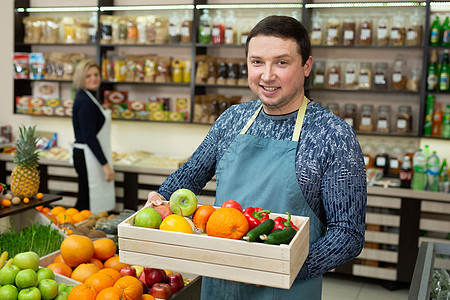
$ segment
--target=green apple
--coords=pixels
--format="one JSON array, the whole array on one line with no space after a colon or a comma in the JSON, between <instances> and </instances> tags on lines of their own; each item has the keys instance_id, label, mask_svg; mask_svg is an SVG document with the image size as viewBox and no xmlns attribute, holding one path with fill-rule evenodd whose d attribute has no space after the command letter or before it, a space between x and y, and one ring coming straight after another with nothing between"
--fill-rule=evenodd
<instances>
[{"instance_id":1,"label":"green apple","mask_svg":"<svg viewBox=\"0 0 450 300\"><path fill-rule=\"evenodd\" d=\"M178 189L170 196L169 204L173 213L186 217L190 216L194 213L197 208L198 200L195 194L191 191L187 189Z\"/></svg>"},{"instance_id":2,"label":"green apple","mask_svg":"<svg viewBox=\"0 0 450 300\"><path fill-rule=\"evenodd\" d=\"M65 292L67 292L69 294L72 289L77 285L75 284L71 284L73 285L68 285L66 289L65 288Z\"/></svg>"},{"instance_id":3,"label":"green apple","mask_svg":"<svg viewBox=\"0 0 450 300\"><path fill-rule=\"evenodd\" d=\"M32 269L25 269L25 270L18 271L20 272L16 275L15 281L15 285L20 289L36 286L38 281L37 273Z\"/></svg>"},{"instance_id":4,"label":"green apple","mask_svg":"<svg viewBox=\"0 0 450 300\"><path fill-rule=\"evenodd\" d=\"M0 288L0 299L5 300L17 300L18 298L18 290L14 285L8 284L1 287Z\"/></svg>"},{"instance_id":5,"label":"green apple","mask_svg":"<svg viewBox=\"0 0 450 300\"><path fill-rule=\"evenodd\" d=\"M38 284L38 288L40 291L42 296L42 300L50 300L55 298L58 294L58 289L59 285L55 280L51 279L44 279Z\"/></svg>"},{"instance_id":6,"label":"green apple","mask_svg":"<svg viewBox=\"0 0 450 300\"><path fill-rule=\"evenodd\" d=\"M62 292L66 290L67 288L67 284L62 282L60 284L59 282L58 291L58 292Z\"/></svg>"},{"instance_id":7,"label":"green apple","mask_svg":"<svg viewBox=\"0 0 450 300\"><path fill-rule=\"evenodd\" d=\"M30 288L26 288L19 291L18 296L18 300L41 300L41 293L37 287L28 287Z\"/></svg>"},{"instance_id":8,"label":"green apple","mask_svg":"<svg viewBox=\"0 0 450 300\"><path fill-rule=\"evenodd\" d=\"M13 264L17 266L22 270L28 269L32 269L36 272L39 268L39 258L38 254L32 251L28 251L30 252L25 252L17 254L14 258L13 260Z\"/></svg>"},{"instance_id":9,"label":"green apple","mask_svg":"<svg viewBox=\"0 0 450 300\"><path fill-rule=\"evenodd\" d=\"M157 229L160 225L162 221L161 215L158 212L158 211L153 208L142 208L135 216L134 221L134 225L140 227L152 228Z\"/></svg>"},{"instance_id":10,"label":"green apple","mask_svg":"<svg viewBox=\"0 0 450 300\"><path fill-rule=\"evenodd\" d=\"M55 300L68 300L68 294L70 293L66 292L62 291L63 292L59 292L56 298L53 299Z\"/></svg>"},{"instance_id":11,"label":"green apple","mask_svg":"<svg viewBox=\"0 0 450 300\"><path fill-rule=\"evenodd\" d=\"M52 270L48 268L39 268L38 272L37 270L38 284L43 279L55 279L55 276Z\"/></svg>"},{"instance_id":12,"label":"green apple","mask_svg":"<svg viewBox=\"0 0 450 300\"><path fill-rule=\"evenodd\" d=\"M4 266L0 271L0 285L14 284L16 276L20 270L20 268L14 265L6 265L8 266Z\"/></svg>"}]
</instances>

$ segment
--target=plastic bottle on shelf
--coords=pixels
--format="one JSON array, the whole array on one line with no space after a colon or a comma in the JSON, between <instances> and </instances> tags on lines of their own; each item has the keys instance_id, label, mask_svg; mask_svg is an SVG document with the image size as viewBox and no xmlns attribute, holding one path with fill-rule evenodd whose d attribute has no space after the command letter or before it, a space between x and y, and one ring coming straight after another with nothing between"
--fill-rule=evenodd
<instances>
[{"instance_id":1,"label":"plastic bottle on shelf","mask_svg":"<svg viewBox=\"0 0 450 300\"><path fill-rule=\"evenodd\" d=\"M426 156L422 149L418 149L415 153L413 157L413 164L414 172L411 183L411 188L415 190L425 190L427 182L426 165L427 161Z\"/></svg>"},{"instance_id":2,"label":"plastic bottle on shelf","mask_svg":"<svg viewBox=\"0 0 450 300\"><path fill-rule=\"evenodd\" d=\"M394 148L393 146L390 152L389 165L390 174L397 176L400 174L401 170L402 162L404 153L404 149L400 147L401 143L397 141L396 140Z\"/></svg>"},{"instance_id":3,"label":"plastic bottle on shelf","mask_svg":"<svg viewBox=\"0 0 450 300\"><path fill-rule=\"evenodd\" d=\"M426 87L428 91L438 91L439 73L438 58L436 49L433 49L431 55L428 65L427 70L427 72Z\"/></svg>"},{"instance_id":4,"label":"plastic bottle on shelf","mask_svg":"<svg viewBox=\"0 0 450 300\"><path fill-rule=\"evenodd\" d=\"M436 153L436 151L433 151L429 158L427 160L427 190L437 192L439 191L439 183L440 177L439 179L440 171L440 162L439 158Z\"/></svg>"},{"instance_id":5,"label":"plastic bottle on shelf","mask_svg":"<svg viewBox=\"0 0 450 300\"><path fill-rule=\"evenodd\" d=\"M174 11L169 19L169 43L179 43L181 40L181 21L176 11Z\"/></svg>"},{"instance_id":6,"label":"plastic bottle on shelf","mask_svg":"<svg viewBox=\"0 0 450 300\"><path fill-rule=\"evenodd\" d=\"M448 138L450 138L450 104L447 104L446 107L443 118L442 129L441 133L441 137Z\"/></svg>"},{"instance_id":7,"label":"plastic bottle on shelf","mask_svg":"<svg viewBox=\"0 0 450 300\"><path fill-rule=\"evenodd\" d=\"M411 161L409 156L405 155L403 158L403 162L401 168L399 177L401 181L401 185L399 185L403 188L410 188L411 186L412 174L412 170Z\"/></svg>"},{"instance_id":8,"label":"plastic bottle on shelf","mask_svg":"<svg viewBox=\"0 0 450 300\"><path fill-rule=\"evenodd\" d=\"M430 145L425 145L424 149L424 153L427 160L430 156L431 154L431 152L429 146Z\"/></svg>"},{"instance_id":9,"label":"plastic bottle on shelf","mask_svg":"<svg viewBox=\"0 0 450 300\"><path fill-rule=\"evenodd\" d=\"M439 74L439 90L442 91L449 91L450 87L450 65L448 49L447 48L444 52Z\"/></svg>"},{"instance_id":10,"label":"plastic bottle on shelf","mask_svg":"<svg viewBox=\"0 0 450 300\"><path fill-rule=\"evenodd\" d=\"M316 12L312 18L312 29L310 35L311 44L314 45L321 45L323 40L323 20L318 12Z\"/></svg>"},{"instance_id":11,"label":"plastic bottle on shelf","mask_svg":"<svg viewBox=\"0 0 450 300\"><path fill-rule=\"evenodd\" d=\"M224 44L225 40L225 23L224 19L222 15L222 11L221 10L217 10L212 22L212 40L213 44Z\"/></svg>"},{"instance_id":12,"label":"plastic bottle on shelf","mask_svg":"<svg viewBox=\"0 0 450 300\"><path fill-rule=\"evenodd\" d=\"M442 192L449 193L450 191L450 186L448 170L447 162L445 158L444 159L441 168L440 172L439 191Z\"/></svg>"},{"instance_id":13,"label":"plastic bottle on shelf","mask_svg":"<svg viewBox=\"0 0 450 300\"><path fill-rule=\"evenodd\" d=\"M209 10L205 9L204 9L199 21L198 39L199 43L206 44L210 44L211 42L211 37L212 29L211 18L209 14Z\"/></svg>"},{"instance_id":14,"label":"plastic bottle on shelf","mask_svg":"<svg viewBox=\"0 0 450 300\"><path fill-rule=\"evenodd\" d=\"M365 166L366 170L370 168L374 167L375 157L375 148L371 142L370 140L369 142L365 143L363 147L362 148Z\"/></svg>"},{"instance_id":15,"label":"plastic bottle on shelf","mask_svg":"<svg viewBox=\"0 0 450 300\"><path fill-rule=\"evenodd\" d=\"M377 154L375 158L375 167L381 169L383 172L383 176L387 176L389 172L389 158L388 149L384 141L382 141L380 146L379 146L377 150Z\"/></svg>"},{"instance_id":16,"label":"plastic bottle on shelf","mask_svg":"<svg viewBox=\"0 0 450 300\"><path fill-rule=\"evenodd\" d=\"M442 46L449 47L450 45L450 24L449 15L447 12L445 20L442 27Z\"/></svg>"},{"instance_id":17,"label":"plastic bottle on shelf","mask_svg":"<svg viewBox=\"0 0 450 300\"><path fill-rule=\"evenodd\" d=\"M432 126L431 136L436 137L441 137L443 118L443 114L442 107L441 103L436 103L435 110L434 110Z\"/></svg>"},{"instance_id":18,"label":"plastic bottle on shelf","mask_svg":"<svg viewBox=\"0 0 450 300\"><path fill-rule=\"evenodd\" d=\"M229 10L225 19L226 28L225 31L225 44L237 44L237 29L236 31L237 18L235 17L234 10Z\"/></svg>"},{"instance_id":19,"label":"plastic bottle on shelf","mask_svg":"<svg viewBox=\"0 0 450 300\"><path fill-rule=\"evenodd\" d=\"M426 136L430 136L432 131L432 127L435 98L433 95L428 95L427 98L426 104L426 108L424 124L424 135Z\"/></svg>"},{"instance_id":20,"label":"plastic bottle on shelf","mask_svg":"<svg viewBox=\"0 0 450 300\"><path fill-rule=\"evenodd\" d=\"M441 37L442 27L440 23L440 15L438 14L437 13L434 21L431 26L430 32L430 36L429 45L434 46L439 46Z\"/></svg>"},{"instance_id":21,"label":"plastic bottle on shelf","mask_svg":"<svg viewBox=\"0 0 450 300\"><path fill-rule=\"evenodd\" d=\"M183 17L181 24L181 33L180 31L181 37L181 42L184 43L191 43L192 41L192 31L193 33L192 24L192 18L190 12L187 10L186 10Z\"/></svg>"}]
</instances>

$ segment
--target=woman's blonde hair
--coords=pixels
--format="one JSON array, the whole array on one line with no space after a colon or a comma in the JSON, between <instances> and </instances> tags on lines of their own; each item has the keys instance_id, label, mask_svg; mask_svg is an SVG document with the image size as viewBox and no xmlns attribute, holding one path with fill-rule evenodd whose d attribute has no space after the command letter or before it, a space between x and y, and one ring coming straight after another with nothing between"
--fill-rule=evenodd
<instances>
[{"instance_id":1,"label":"woman's blonde hair","mask_svg":"<svg viewBox=\"0 0 450 300\"><path fill-rule=\"evenodd\" d=\"M83 60L78 63L74 72L73 79L73 85L76 90L79 90L84 88L85 80L88 70L93 67L97 68L101 73L101 71L100 67L95 60L89 59L85 59L87 60Z\"/></svg>"}]
</instances>

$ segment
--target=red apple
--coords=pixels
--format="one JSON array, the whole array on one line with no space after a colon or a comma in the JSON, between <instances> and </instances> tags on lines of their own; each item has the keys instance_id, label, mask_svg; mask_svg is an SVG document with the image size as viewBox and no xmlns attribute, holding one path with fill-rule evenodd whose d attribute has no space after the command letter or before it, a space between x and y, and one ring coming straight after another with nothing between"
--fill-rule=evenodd
<instances>
[{"instance_id":1,"label":"red apple","mask_svg":"<svg viewBox=\"0 0 450 300\"><path fill-rule=\"evenodd\" d=\"M123 276L128 276L137 277L136 274L136 270L135 268L130 266L125 266L127 267L122 267L120 270L120 274Z\"/></svg>"},{"instance_id":2,"label":"red apple","mask_svg":"<svg viewBox=\"0 0 450 300\"><path fill-rule=\"evenodd\" d=\"M157 206L153 208L158 211L158 212L161 216L162 220L163 219L169 215L172 214L172 210L171 210L170 206L166 205L160 205L162 206Z\"/></svg>"},{"instance_id":3,"label":"red apple","mask_svg":"<svg viewBox=\"0 0 450 300\"><path fill-rule=\"evenodd\" d=\"M153 268L144 267L143 271L139 277L140 280L146 283L147 287L150 288L155 284L158 283L167 283L168 281L167 275L163 269L159 269Z\"/></svg>"},{"instance_id":4,"label":"red apple","mask_svg":"<svg viewBox=\"0 0 450 300\"><path fill-rule=\"evenodd\" d=\"M183 278L181 274L176 272L174 272L167 275L169 283L172 289L172 292L175 293L184 287L184 283Z\"/></svg>"},{"instance_id":5,"label":"red apple","mask_svg":"<svg viewBox=\"0 0 450 300\"><path fill-rule=\"evenodd\" d=\"M155 283L150 290L149 294L156 298L157 299L169 299L172 295L172 291L171 286L167 283Z\"/></svg>"},{"instance_id":6,"label":"red apple","mask_svg":"<svg viewBox=\"0 0 450 300\"><path fill-rule=\"evenodd\" d=\"M145 281L145 276L144 272L141 272L140 276L138 278L141 283L143 287L144 294L148 292L148 286Z\"/></svg>"}]
</instances>

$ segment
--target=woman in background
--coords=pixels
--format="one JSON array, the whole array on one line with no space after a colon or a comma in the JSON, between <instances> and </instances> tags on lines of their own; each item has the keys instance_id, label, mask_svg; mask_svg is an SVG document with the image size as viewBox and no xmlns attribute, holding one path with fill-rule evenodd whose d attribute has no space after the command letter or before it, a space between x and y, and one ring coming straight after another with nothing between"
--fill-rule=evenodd
<instances>
[{"instance_id":1,"label":"woman in background","mask_svg":"<svg viewBox=\"0 0 450 300\"><path fill-rule=\"evenodd\" d=\"M111 116L111 111L103 108L96 95L101 82L100 67L94 60L82 60L76 67L73 78L73 83L74 87L77 92L74 103L72 120L75 138L75 142L73 145L73 156L74 166L78 175L78 199L75 208L80 210L88 209L95 213L102 211L109 211L115 208L115 194L114 181L115 173L112 167L112 155L110 138Z\"/></svg>"}]
</instances>

